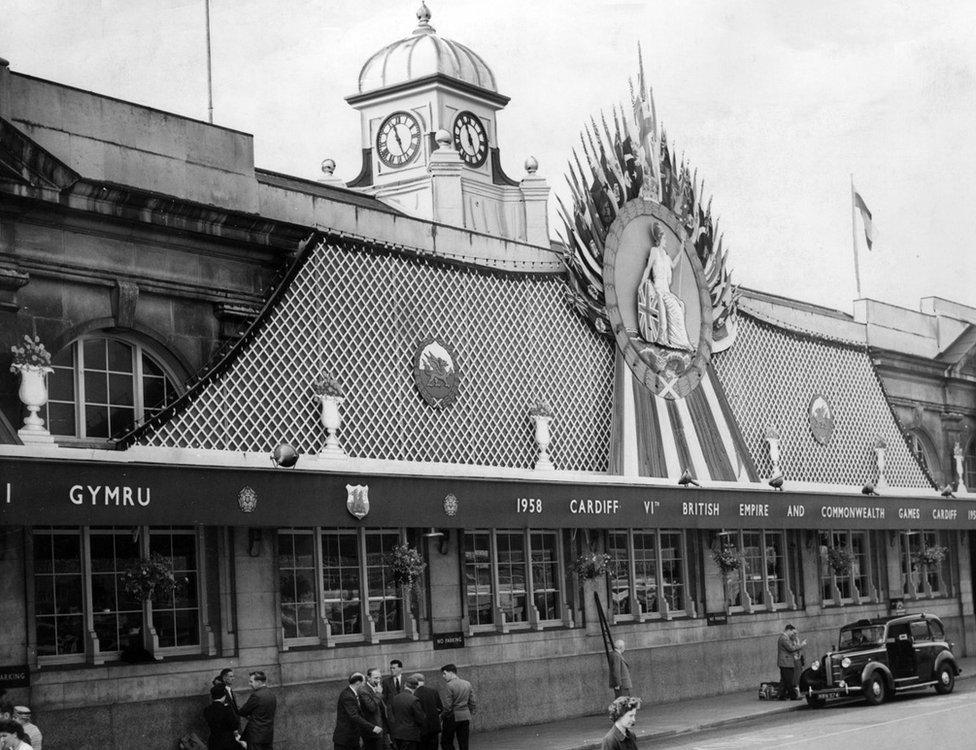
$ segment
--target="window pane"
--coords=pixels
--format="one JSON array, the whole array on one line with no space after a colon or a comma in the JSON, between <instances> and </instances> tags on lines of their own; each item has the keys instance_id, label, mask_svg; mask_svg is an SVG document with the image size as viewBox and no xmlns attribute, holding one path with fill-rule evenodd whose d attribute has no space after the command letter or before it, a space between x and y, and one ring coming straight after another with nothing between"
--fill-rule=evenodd
<instances>
[{"instance_id":1,"label":"window pane","mask_svg":"<svg viewBox=\"0 0 976 750\"><path fill-rule=\"evenodd\" d=\"M159 365L150 357L143 352L142 361L144 378L146 376L162 377L164 373Z\"/></svg>"},{"instance_id":2,"label":"window pane","mask_svg":"<svg viewBox=\"0 0 976 750\"><path fill-rule=\"evenodd\" d=\"M465 532L464 539L464 560L468 618L471 625L490 625L494 623L494 611L491 584L491 547L490 532L486 531Z\"/></svg>"},{"instance_id":3,"label":"window pane","mask_svg":"<svg viewBox=\"0 0 976 750\"><path fill-rule=\"evenodd\" d=\"M608 536L608 546L607 550L612 559L611 594L611 604L612 612L616 615L628 615L633 614L633 610L630 593L630 577L629 573L630 561L627 531L609 531Z\"/></svg>"},{"instance_id":4,"label":"window pane","mask_svg":"<svg viewBox=\"0 0 976 750\"><path fill-rule=\"evenodd\" d=\"M50 399L60 401L74 401L74 387L73 368L68 368L56 367L54 372L49 375L47 379Z\"/></svg>"},{"instance_id":5,"label":"window pane","mask_svg":"<svg viewBox=\"0 0 976 750\"><path fill-rule=\"evenodd\" d=\"M132 373L132 347L120 341L109 339L107 343L108 369L115 372L124 373ZM86 360L86 366L92 366Z\"/></svg>"},{"instance_id":6,"label":"window pane","mask_svg":"<svg viewBox=\"0 0 976 750\"><path fill-rule=\"evenodd\" d=\"M102 339L88 339L84 341L84 361L86 369L102 370L106 370L106 352L105 341Z\"/></svg>"},{"instance_id":7,"label":"window pane","mask_svg":"<svg viewBox=\"0 0 976 750\"><path fill-rule=\"evenodd\" d=\"M106 374L100 371L92 371L86 369L84 376L86 404L108 404L108 395L107 378Z\"/></svg>"},{"instance_id":8,"label":"window pane","mask_svg":"<svg viewBox=\"0 0 976 750\"><path fill-rule=\"evenodd\" d=\"M143 377L143 400L145 408L156 408L165 405L165 387L163 378L157 378Z\"/></svg>"},{"instance_id":9,"label":"window pane","mask_svg":"<svg viewBox=\"0 0 976 750\"><path fill-rule=\"evenodd\" d=\"M116 406L134 406L133 393L133 379L131 374L109 374L109 403Z\"/></svg>"},{"instance_id":10,"label":"window pane","mask_svg":"<svg viewBox=\"0 0 976 750\"><path fill-rule=\"evenodd\" d=\"M102 438L109 438L109 433L108 412L107 408L98 406L87 406L85 410L86 422L86 434L89 437Z\"/></svg>"},{"instance_id":11,"label":"window pane","mask_svg":"<svg viewBox=\"0 0 976 750\"><path fill-rule=\"evenodd\" d=\"M75 408L73 403L48 403L48 429L53 435L67 436L76 434L75 415Z\"/></svg>"},{"instance_id":12,"label":"window pane","mask_svg":"<svg viewBox=\"0 0 976 750\"><path fill-rule=\"evenodd\" d=\"M661 531L660 536L663 595L670 611L682 611L686 609L685 593L686 589L684 578L683 557L683 543L684 533L680 531Z\"/></svg>"},{"instance_id":13,"label":"window pane","mask_svg":"<svg viewBox=\"0 0 976 750\"><path fill-rule=\"evenodd\" d=\"M111 436L116 436L121 432L125 431L132 427L134 423L134 410L130 408L114 407L110 409L110 423L109 427Z\"/></svg>"},{"instance_id":14,"label":"window pane","mask_svg":"<svg viewBox=\"0 0 976 750\"><path fill-rule=\"evenodd\" d=\"M197 561L197 538L195 532L172 529L150 529L150 550L164 557L172 568L177 584L172 592L155 592L153 599L154 622L157 615L166 628L166 640L160 633L160 647L198 645L200 641L199 629L195 625L199 620L199 609L198 582L200 574Z\"/></svg>"}]
</instances>

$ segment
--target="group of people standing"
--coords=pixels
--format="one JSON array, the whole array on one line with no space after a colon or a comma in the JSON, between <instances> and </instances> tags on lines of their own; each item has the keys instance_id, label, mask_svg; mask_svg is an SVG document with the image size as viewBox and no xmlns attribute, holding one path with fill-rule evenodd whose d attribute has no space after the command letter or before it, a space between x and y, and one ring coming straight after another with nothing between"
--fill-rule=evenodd
<instances>
[{"instance_id":1,"label":"group of people standing","mask_svg":"<svg viewBox=\"0 0 976 750\"><path fill-rule=\"evenodd\" d=\"M2 699L2 691L0 691L0 750L42 750L42 735L38 727L33 723L31 711L29 707L21 705L16 706Z\"/></svg>"},{"instance_id":2,"label":"group of people standing","mask_svg":"<svg viewBox=\"0 0 976 750\"><path fill-rule=\"evenodd\" d=\"M249 673L249 682L252 692L243 705L239 706L233 688L235 674L233 669L225 668L214 679L210 690L211 702L204 710L204 717L210 731L207 750L240 750L245 747L249 750L272 750L274 739L274 721L276 710L276 698L268 687L266 674L261 670Z\"/></svg>"},{"instance_id":3,"label":"group of people standing","mask_svg":"<svg viewBox=\"0 0 976 750\"><path fill-rule=\"evenodd\" d=\"M419 672L404 676L402 661L395 659L390 662L389 674L383 676L378 668L368 668L365 673L355 672L348 677L348 685L338 695L333 741L335 750L385 750L392 747L396 750L437 750L439 739L441 750L454 750L456 739L458 750L468 750L469 724L476 707L471 683L457 676L457 667L451 663L440 668L444 684L439 691L426 685L425 676Z\"/></svg>"}]
</instances>

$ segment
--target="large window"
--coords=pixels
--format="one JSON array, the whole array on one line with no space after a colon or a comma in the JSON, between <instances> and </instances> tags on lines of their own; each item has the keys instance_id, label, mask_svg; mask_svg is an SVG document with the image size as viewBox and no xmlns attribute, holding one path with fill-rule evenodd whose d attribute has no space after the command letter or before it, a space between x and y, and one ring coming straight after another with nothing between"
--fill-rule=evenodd
<instances>
[{"instance_id":1,"label":"large window","mask_svg":"<svg viewBox=\"0 0 976 750\"><path fill-rule=\"evenodd\" d=\"M515 625L540 627L552 624L563 624L567 614L564 599L564 571L561 536L555 530L473 530L464 533L465 603L469 626L473 630L488 630ZM504 623L498 621L495 615L496 608L504 615Z\"/></svg>"},{"instance_id":2,"label":"large window","mask_svg":"<svg viewBox=\"0 0 976 750\"><path fill-rule=\"evenodd\" d=\"M969 492L976 492L976 438L970 442L964 455L963 472L964 482Z\"/></svg>"},{"instance_id":3,"label":"large window","mask_svg":"<svg viewBox=\"0 0 976 750\"><path fill-rule=\"evenodd\" d=\"M645 616L668 616L676 614L695 614L689 594L689 576L685 532L677 530L639 530L627 529L608 531L607 549L612 559L611 596L611 609L616 619Z\"/></svg>"},{"instance_id":4,"label":"large window","mask_svg":"<svg viewBox=\"0 0 976 750\"><path fill-rule=\"evenodd\" d=\"M177 396L176 385L158 360L145 351L141 344L112 337L87 336L77 340L57 353L52 359L53 373L48 377L49 395L46 418L48 428L52 435L99 441L120 435L159 411Z\"/></svg>"},{"instance_id":5,"label":"large window","mask_svg":"<svg viewBox=\"0 0 976 750\"><path fill-rule=\"evenodd\" d=\"M403 636L410 626L401 591L392 581L388 560L394 546L407 538L404 531L393 529L350 529L317 528L313 529L283 529L278 531L278 558L280 613L284 638L290 646L326 642L358 641L377 636Z\"/></svg>"},{"instance_id":6,"label":"large window","mask_svg":"<svg viewBox=\"0 0 976 750\"><path fill-rule=\"evenodd\" d=\"M92 527L88 528L38 527L32 532L33 612L35 644L39 660L61 662L88 660L97 663L116 658L127 648L146 648L161 655L199 652L202 644L203 602L199 561L203 545L202 532L189 527ZM122 575L133 563L157 554L169 564L179 585L167 595L158 591L147 604L126 593L121 584Z\"/></svg>"},{"instance_id":7,"label":"large window","mask_svg":"<svg viewBox=\"0 0 976 750\"><path fill-rule=\"evenodd\" d=\"M859 604L863 602L878 602L883 597L885 574L884 541L876 532L847 530L820 530L818 534L818 555L822 602L828 606L832 605Z\"/></svg>"},{"instance_id":8,"label":"large window","mask_svg":"<svg viewBox=\"0 0 976 750\"><path fill-rule=\"evenodd\" d=\"M952 595L952 584L950 558L949 531L908 531L900 533L902 588L905 598L943 597Z\"/></svg>"},{"instance_id":9,"label":"large window","mask_svg":"<svg viewBox=\"0 0 976 750\"><path fill-rule=\"evenodd\" d=\"M797 607L797 593L800 589L798 572L789 563L786 531L745 529L720 532L716 543L737 550L742 562L740 568L725 575L727 605L737 611L773 610Z\"/></svg>"}]
</instances>

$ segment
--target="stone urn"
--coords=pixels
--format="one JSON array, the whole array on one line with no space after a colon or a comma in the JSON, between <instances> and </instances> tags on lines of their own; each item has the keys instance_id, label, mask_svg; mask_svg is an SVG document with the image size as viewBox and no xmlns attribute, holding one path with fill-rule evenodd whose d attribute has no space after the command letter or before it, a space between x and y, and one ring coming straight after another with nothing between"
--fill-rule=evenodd
<instances>
[{"instance_id":1,"label":"stone urn","mask_svg":"<svg viewBox=\"0 0 976 750\"><path fill-rule=\"evenodd\" d=\"M39 410L48 402L47 375L54 371L51 367L40 365L15 365L15 369L19 372L21 380L18 395L21 401L26 407L29 413L25 418L23 427L18 430L18 434L24 443L53 443L53 439L49 432L44 425L44 421L38 414Z\"/></svg>"},{"instance_id":2,"label":"stone urn","mask_svg":"<svg viewBox=\"0 0 976 750\"><path fill-rule=\"evenodd\" d=\"M324 458L346 458L347 456L341 447L338 438L338 433L341 428L342 422L340 407L344 401L344 397L332 395L317 395L321 405L321 422L327 433L326 443L319 455Z\"/></svg>"},{"instance_id":3,"label":"stone urn","mask_svg":"<svg viewBox=\"0 0 976 750\"><path fill-rule=\"evenodd\" d=\"M555 468L548 454L548 448L551 442L551 432L550 425L554 417L549 414L531 414L535 429L534 435L536 444L539 452L535 467L536 470L552 470Z\"/></svg>"}]
</instances>

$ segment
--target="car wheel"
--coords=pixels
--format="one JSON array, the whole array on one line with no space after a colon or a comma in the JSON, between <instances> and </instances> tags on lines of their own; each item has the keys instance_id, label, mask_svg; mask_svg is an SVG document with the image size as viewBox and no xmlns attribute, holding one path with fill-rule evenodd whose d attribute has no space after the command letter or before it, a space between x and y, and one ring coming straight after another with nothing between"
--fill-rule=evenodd
<instances>
[{"instance_id":1,"label":"car wheel","mask_svg":"<svg viewBox=\"0 0 976 750\"><path fill-rule=\"evenodd\" d=\"M936 676L937 681L935 687L936 692L940 694L948 694L952 692L954 688L955 676L953 668L949 664L945 663L938 669Z\"/></svg>"},{"instance_id":2,"label":"car wheel","mask_svg":"<svg viewBox=\"0 0 976 750\"><path fill-rule=\"evenodd\" d=\"M869 705L876 706L884 702L887 690L884 680L879 673L875 672L869 678L863 685L863 692Z\"/></svg>"},{"instance_id":3,"label":"car wheel","mask_svg":"<svg viewBox=\"0 0 976 750\"><path fill-rule=\"evenodd\" d=\"M817 696L809 695L805 697L809 707L816 709L822 708L825 705L826 701L824 698Z\"/></svg>"}]
</instances>

